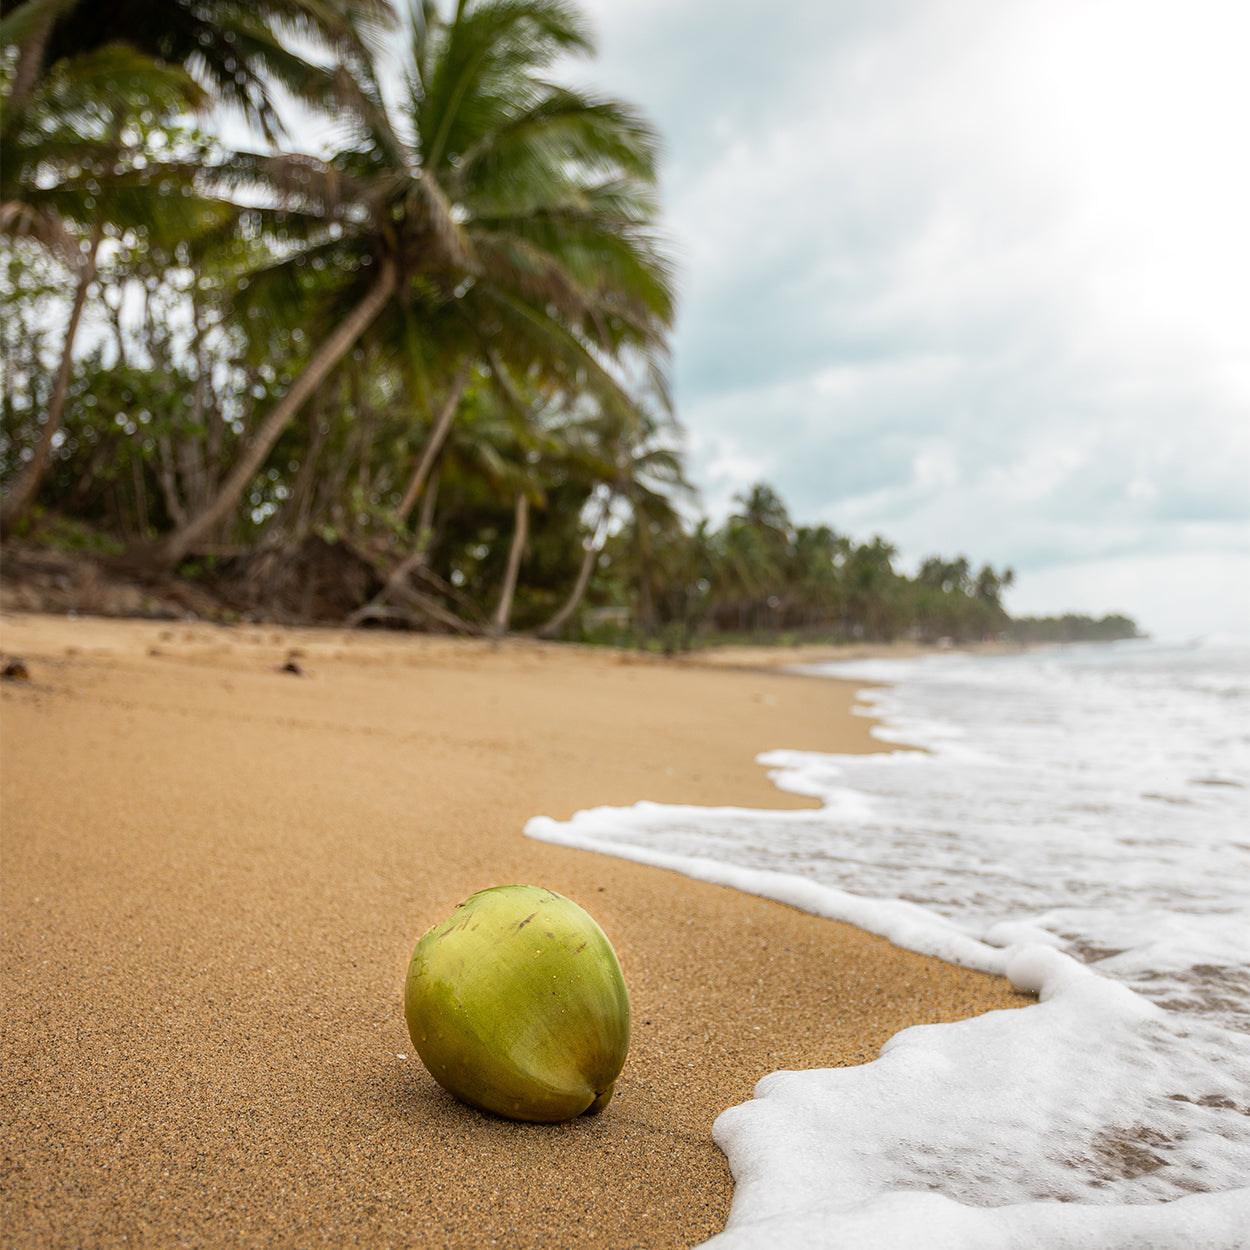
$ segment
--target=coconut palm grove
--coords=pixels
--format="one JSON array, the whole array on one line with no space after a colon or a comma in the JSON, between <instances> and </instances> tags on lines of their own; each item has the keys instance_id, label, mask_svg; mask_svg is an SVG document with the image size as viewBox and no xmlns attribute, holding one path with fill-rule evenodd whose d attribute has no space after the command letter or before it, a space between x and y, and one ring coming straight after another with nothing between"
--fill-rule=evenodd
<instances>
[{"instance_id":1,"label":"coconut palm grove","mask_svg":"<svg viewBox=\"0 0 1250 1250\"><path fill-rule=\"evenodd\" d=\"M679 273L664 237L656 177L660 137L629 103L561 85L556 62L593 53L592 34L576 7L561 0L449 0L412 7L401 0L5 0L0 6L0 206L3 390L0 400L0 528L10 569L36 551L71 551L139 584L194 586L225 620L247 617L473 633L510 632L678 649L725 638L966 640L1007 633L1022 640L1133 635L1127 618L1011 620L1000 601L1013 572L934 555L906 576L885 537L858 542L826 526L799 525L765 482L743 493L723 524L706 520L687 477L668 376Z\"/></svg>"}]
</instances>

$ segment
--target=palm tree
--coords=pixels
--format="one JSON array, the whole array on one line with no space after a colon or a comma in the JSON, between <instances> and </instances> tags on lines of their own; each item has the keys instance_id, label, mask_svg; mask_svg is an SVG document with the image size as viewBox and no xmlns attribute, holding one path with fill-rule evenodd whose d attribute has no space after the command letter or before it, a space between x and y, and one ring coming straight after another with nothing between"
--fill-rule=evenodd
<instances>
[{"instance_id":1,"label":"palm tree","mask_svg":"<svg viewBox=\"0 0 1250 1250\"><path fill-rule=\"evenodd\" d=\"M8 105L0 138L0 233L11 238L29 238L57 256L73 275L73 294L57 372L38 442L0 507L0 532L7 535L28 510L38 491L63 420L78 328L96 272L98 252L106 233L138 232L155 246L185 240L221 226L230 215L228 207L191 194L196 165L183 160L148 160L148 137L157 126L204 102L203 92L178 68L156 66L128 48L113 46L58 64L18 106Z\"/></svg>"},{"instance_id":2,"label":"palm tree","mask_svg":"<svg viewBox=\"0 0 1250 1250\"><path fill-rule=\"evenodd\" d=\"M155 64L189 68L208 95L235 108L271 140L284 131L274 102L275 86L307 104L325 106L334 102L349 85L346 75L368 79L372 45L396 20L391 0L251 0L246 4L228 0L7 0L0 4L0 45L19 48L9 104L16 108L58 64L118 43L130 47ZM292 39L315 50L331 51L337 65L328 70L287 45Z\"/></svg>"},{"instance_id":3,"label":"palm tree","mask_svg":"<svg viewBox=\"0 0 1250 1250\"><path fill-rule=\"evenodd\" d=\"M762 624L775 625L778 621L787 582L787 570L792 554L793 529L786 507L772 488L763 483L758 483L734 498L739 510L731 515L716 536L718 573L717 582L720 618L725 627L732 619L737 630L757 628Z\"/></svg>"},{"instance_id":4,"label":"palm tree","mask_svg":"<svg viewBox=\"0 0 1250 1250\"><path fill-rule=\"evenodd\" d=\"M180 181L183 192L191 171L177 170L168 162L145 169L129 157L145 155L125 123L155 124L183 109L200 109L212 98L230 103L271 138L282 129L272 97L275 83L306 103L327 105L346 96L358 101L374 101L367 38L394 20L390 0L266 0L244 6L226 0L140 0L103 4L86 0L5 0L0 7L0 47L16 51L0 124L1 232L33 237L56 251L77 277L62 356L40 440L0 512L0 532L7 533L33 502L61 423L78 327L96 271L97 252L108 227L142 227L155 236L163 230L185 241L187 209L201 210L203 205L166 196L154 205L145 191ZM289 50L279 32L334 51L342 63L331 72Z\"/></svg>"},{"instance_id":5,"label":"palm tree","mask_svg":"<svg viewBox=\"0 0 1250 1250\"><path fill-rule=\"evenodd\" d=\"M839 566L849 547L848 540L839 537L829 526L796 526L787 583L798 603L791 605L792 612L797 607L800 623L809 627L815 624L829 625L838 618L842 604L841 582Z\"/></svg>"},{"instance_id":6,"label":"palm tree","mask_svg":"<svg viewBox=\"0 0 1250 1250\"><path fill-rule=\"evenodd\" d=\"M632 514L638 517L663 515L666 522L670 519L669 491L690 494L694 492L684 478L679 454L665 436L671 428L641 405L629 420L612 411L597 413L593 418L576 422L565 435L574 448L581 442L581 460L590 482L582 512L587 522L582 541L582 555L575 580L561 607L537 631L538 637L556 637L570 621L583 600L606 539L610 519L618 501L627 501Z\"/></svg>"},{"instance_id":7,"label":"palm tree","mask_svg":"<svg viewBox=\"0 0 1250 1250\"><path fill-rule=\"evenodd\" d=\"M325 336L287 392L263 419L213 501L165 540L160 555L174 562L237 508L237 504L282 432L351 346L385 311L401 333L405 312L414 306L462 324L501 386L509 373L570 393L593 388L608 402L629 406L612 363L635 352L658 374L673 306L671 270L652 231L656 141L650 129L625 106L550 84L539 75L559 54L591 50L582 21L558 0L462 0L446 23L429 4L416 25L402 136L377 111L365 118L360 145L325 163L306 158L241 158L220 173L223 181L261 184L283 194L290 231L287 258L252 278L248 297L306 304L310 291L317 295Z\"/></svg>"},{"instance_id":8,"label":"palm tree","mask_svg":"<svg viewBox=\"0 0 1250 1250\"><path fill-rule=\"evenodd\" d=\"M892 564L897 554L896 547L877 534L870 543L857 545L852 549L844 566L850 616L855 631L874 638L887 640L893 637L897 627L895 595L899 578Z\"/></svg>"},{"instance_id":9,"label":"palm tree","mask_svg":"<svg viewBox=\"0 0 1250 1250\"><path fill-rule=\"evenodd\" d=\"M460 427L454 446L448 446L451 476L460 478L460 485L471 485L487 504L486 516L499 511L505 500L511 504L511 529L488 628L497 635L508 632L522 563L529 541L531 505L545 506L544 471L549 460L561 452L558 436L547 428L542 416L542 402L536 397L525 407L496 391L479 389L472 405L471 419ZM497 553L502 550L506 525L500 525L492 543L490 565L498 565ZM415 550L424 560L425 550L420 540ZM474 512L479 521L483 515L480 502ZM393 573L388 590L393 588L397 579ZM411 563L408 559L400 564L398 572Z\"/></svg>"}]
</instances>

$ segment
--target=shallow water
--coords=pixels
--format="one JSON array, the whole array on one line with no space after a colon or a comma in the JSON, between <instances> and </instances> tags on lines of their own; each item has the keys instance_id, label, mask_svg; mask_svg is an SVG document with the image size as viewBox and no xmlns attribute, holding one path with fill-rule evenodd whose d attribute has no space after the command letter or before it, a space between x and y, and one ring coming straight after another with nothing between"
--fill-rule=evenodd
<instances>
[{"instance_id":1,"label":"shallow water","mask_svg":"<svg viewBox=\"0 0 1250 1250\"><path fill-rule=\"evenodd\" d=\"M840 791L868 798L864 819L821 847L801 868L821 880L863 892L909 899L982 931L998 920L1026 919L1065 941L1065 949L1162 1004L1200 1012L1237 1027L1250 1028L1250 651L1229 644L1171 647L1139 642L1117 647L1079 647L997 658L954 656L895 665L868 664L837 669L844 676L892 678L898 684L868 692L866 705L883 718L878 737L927 747L929 752L837 759L777 753L764 760L791 774L780 782L835 802ZM832 860L861 851L872 868L851 884Z\"/></svg>"},{"instance_id":2,"label":"shallow water","mask_svg":"<svg viewBox=\"0 0 1250 1250\"><path fill-rule=\"evenodd\" d=\"M725 1244L863 1246L926 1244L1043 1246L1250 1246L1250 1079L1250 648L1228 642L1169 646L1136 643L989 657L958 654L830 666L815 671L882 683L863 695L879 738L903 748L868 757L775 751L761 757L779 786L821 798L820 811L755 812L653 805L578 813L571 822L531 821L528 834L660 864L856 923L909 948L1005 975L1041 993L1040 1007L901 1033L870 1066L765 1077L751 1102L724 1114L715 1128L738 1182ZM1060 1219L1055 1203L1074 1204Z\"/></svg>"}]
</instances>

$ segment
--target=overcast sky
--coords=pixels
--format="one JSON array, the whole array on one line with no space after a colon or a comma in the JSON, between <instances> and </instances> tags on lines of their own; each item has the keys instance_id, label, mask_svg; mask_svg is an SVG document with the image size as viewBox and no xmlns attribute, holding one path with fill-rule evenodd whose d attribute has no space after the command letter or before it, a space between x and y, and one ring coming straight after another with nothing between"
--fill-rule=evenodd
<instances>
[{"instance_id":1,"label":"overcast sky","mask_svg":"<svg viewBox=\"0 0 1250 1250\"><path fill-rule=\"evenodd\" d=\"M642 107L664 137L664 219L681 267L681 300L674 359L677 408L706 510L723 517L735 493L761 478L778 489L798 523L826 522L860 540L879 533L897 544L906 566L934 553L1015 568L1014 612L1126 611L1159 637L1250 629L1250 113L1250 6L1239 0L756 0L580 0L598 30L600 55L572 75Z\"/></svg>"}]
</instances>

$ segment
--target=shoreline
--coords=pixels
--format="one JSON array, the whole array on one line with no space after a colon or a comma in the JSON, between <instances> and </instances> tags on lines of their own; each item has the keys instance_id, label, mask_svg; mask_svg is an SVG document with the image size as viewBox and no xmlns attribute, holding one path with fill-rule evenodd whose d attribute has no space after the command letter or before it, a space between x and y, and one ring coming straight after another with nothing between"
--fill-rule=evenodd
<instances>
[{"instance_id":1,"label":"shoreline","mask_svg":"<svg viewBox=\"0 0 1250 1250\"><path fill-rule=\"evenodd\" d=\"M710 1124L771 1070L865 1062L899 1029L1030 1002L1001 980L904 951L857 929L672 873L523 837L528 818L640 801L785 808L816 804L776 789L753 758L767 749L878 751L868 719L851 713L856 685L774 671L521 641L486 642L353 631L4 615L0 648L27 661L29 682L4 682L0 772L4 833L5 1122L10 1145L3 1213L9 1244L257 1244L315 1239L437 1246L693 1245L723 1228L733 1185ZM634 1041L613 1102L604 1115L551 1128L498 1121L462 1107L436 1087L412 1054L399 997L414 941L472 891L514 880L549 886L588 907L617 948L634 1001Z\"/></svg>"}]
</instances>

